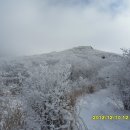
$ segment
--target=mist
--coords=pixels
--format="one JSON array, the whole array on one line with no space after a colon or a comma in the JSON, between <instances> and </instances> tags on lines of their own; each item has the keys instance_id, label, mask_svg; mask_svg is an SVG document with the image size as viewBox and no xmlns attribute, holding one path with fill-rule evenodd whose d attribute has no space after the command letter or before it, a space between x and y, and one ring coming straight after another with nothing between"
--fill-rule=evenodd
<instances>
[{"instance_id":1,"label":"mist","mask_svg":"<svg viewBox=\"0 0 130 130\"><path fill-rule=\"evenodd\" d=\"M121 53L120 48L130 48L130 12L129 14L130 8L130 4L129 0L80 0L80 2L77 0L31 0L24 0L20 1L16 0L3 0L5 1L0 0L0 15L1 19L0 26L0 56L13 55L29 55L45 53L53 51L59 51L77 46L92 46L97 49L118 53Z\"/></svg>"}]
</instances>

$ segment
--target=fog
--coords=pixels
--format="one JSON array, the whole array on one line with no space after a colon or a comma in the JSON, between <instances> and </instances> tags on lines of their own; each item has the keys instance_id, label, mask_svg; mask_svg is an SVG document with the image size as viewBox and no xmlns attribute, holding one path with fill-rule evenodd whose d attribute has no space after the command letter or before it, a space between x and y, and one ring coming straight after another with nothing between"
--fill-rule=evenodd
<instances>
[{"instance_id":1,"label":"fog","mask_svg":"<svg viewBox=\"0 0 130 130\"><path fill-rule=\"evenodd\" d=\"M0 24L0 56L11 55L29 55L45 53L53 51L59 51L77 46L92 46L97 49L118 53L121 53L120 48L130 48L130 4L129 0L68 0L21 0L23 1L15 0L0 0L0 19L1 17Z\"/></svg>"}]
</instances>

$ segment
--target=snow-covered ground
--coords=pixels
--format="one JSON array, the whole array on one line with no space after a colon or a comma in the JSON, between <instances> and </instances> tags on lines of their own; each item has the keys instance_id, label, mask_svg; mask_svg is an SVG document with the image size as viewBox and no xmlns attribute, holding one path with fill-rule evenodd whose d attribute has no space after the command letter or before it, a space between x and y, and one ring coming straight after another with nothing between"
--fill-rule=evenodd
<instances>
[{"instance_id":1,"label":"snow-covered ground","mask_svg":"<svg viewBox=\"0 0 130 130\"><path fill-rule=\"evenodd\" d=\"M92 116L97 115L129 115L130 117L130 112L126 111L123 110L123 106L121 100L120 102L120 97L117 97L113 95L113 91L115 90L109 89L103 89L93 94L89 94L84 97L81 97L78 103L77 102L77 106L79 113L79 115L85 124L87 125L88 129L89 130L130 130L130 120L92 120Z\"/></svg>"}]
</instances>

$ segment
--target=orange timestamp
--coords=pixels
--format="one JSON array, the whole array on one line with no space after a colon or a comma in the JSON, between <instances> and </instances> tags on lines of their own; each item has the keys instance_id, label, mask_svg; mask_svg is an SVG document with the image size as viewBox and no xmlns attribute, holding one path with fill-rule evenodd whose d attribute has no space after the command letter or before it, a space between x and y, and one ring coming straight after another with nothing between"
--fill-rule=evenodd
<instances>
[{"instance_id":1,"label":"orange timestamp","mask_svg":"<svg viewBox=\"0 0 130 130\"><path fill-rule=\"evenodd\" d=\"M92 120L130 120L130 116L126 115L93 115L92 118Z\"/></svg>"}]
</instances>

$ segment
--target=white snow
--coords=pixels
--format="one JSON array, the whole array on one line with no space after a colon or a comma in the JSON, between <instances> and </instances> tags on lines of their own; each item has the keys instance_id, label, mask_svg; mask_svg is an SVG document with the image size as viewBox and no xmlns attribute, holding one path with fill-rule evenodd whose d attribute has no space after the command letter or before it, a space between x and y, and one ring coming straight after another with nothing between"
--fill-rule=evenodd
<instances>
[{"instance_id":1,"label":"white snow","mask_svg":"<svg viewBox=\"0 0 130 130\"><path fill-rule=\"evenodd\" d=\"M92 116L97 115L129 115L130 117L130 112L123 110L123 106L122 103L118 97L114 97L111 89L102 89L104 90L100 90L100 91L93 94L89 94L84 97L80 98L79 102L77 104L78 109L80 118L81 118L88 128L88 130L130 130L130 120L92 120Z\"/></svg>"}]
</instances>

